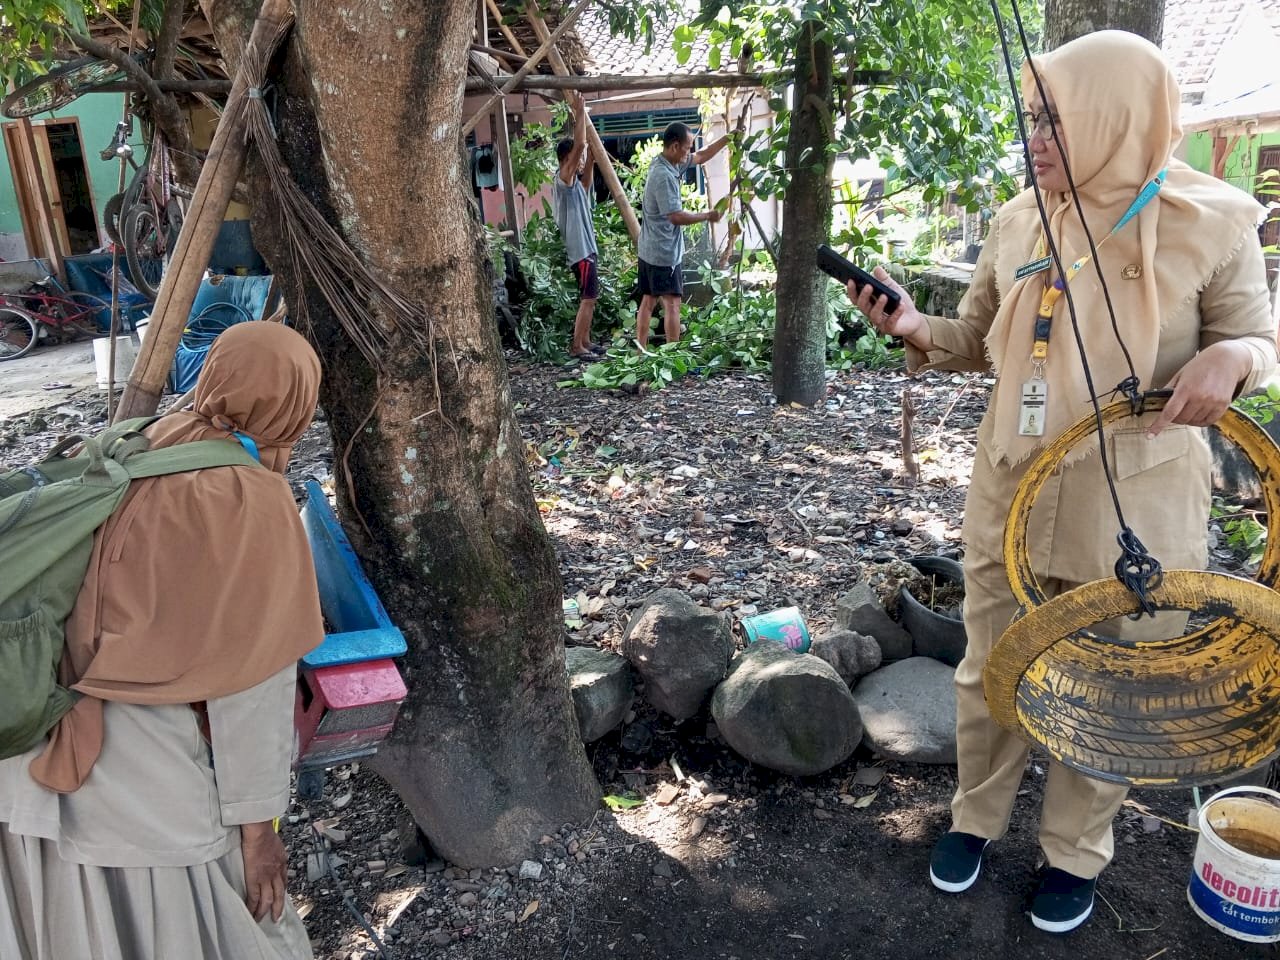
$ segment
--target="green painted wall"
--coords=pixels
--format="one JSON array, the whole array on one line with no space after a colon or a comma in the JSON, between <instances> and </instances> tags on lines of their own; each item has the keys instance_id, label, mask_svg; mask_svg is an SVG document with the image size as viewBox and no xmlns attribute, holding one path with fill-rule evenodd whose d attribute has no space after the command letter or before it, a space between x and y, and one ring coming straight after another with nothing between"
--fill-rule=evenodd
<instances>
[{"instance_id":1,"label":"green painted wall","mask_svg":"<svg viewBox=\"0 0 1280 960\"><path fill-rule=\"evenodd\" d=\"M102 161L98 153L107 146L113 136L116 124L122 118L123 94L108 94L100 93L83 96L62 109L32 119L76 118L79 122L82 145L94 197L95 212L100 221L103 204L118 191L119 161ZM17 202L12 172L6 151L0 143L0 234L22 234L22 224ZM145 148L136 122L132 142L135 149L135 157L141 159Z\"/></svg>"},{"instance_id":2,"label":"green painted wall","mask_svg":"<svg viewBox=\"0 0 1280 960\"><path fill-rule=\"evenodd\" d=\"M1258 152L1260 147L1280 144L1280 132L1259 135L1251 138L1240 138L1229 155L1224 170L1224 180L1252 194L1255 188ZM1207 173L1212 172L1212 137L1207 131L1190 134L1186 141L1186 162L1194 168Z\"/></svg>"}]
</instances>

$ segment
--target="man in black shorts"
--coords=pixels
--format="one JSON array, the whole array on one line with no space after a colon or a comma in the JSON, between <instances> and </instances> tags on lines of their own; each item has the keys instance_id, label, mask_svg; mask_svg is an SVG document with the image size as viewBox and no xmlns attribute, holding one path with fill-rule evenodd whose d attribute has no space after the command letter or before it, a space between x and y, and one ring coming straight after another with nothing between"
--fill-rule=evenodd
<instances>
[{"instance_id":1,"label":"man in black shorts","mask_svg":"<svg viewBox=\"0 0 1280 960\"><path fill-rule=\"evenodd\" d=\"M660 297L664 308L664 332L668 343L678 342L681 334L680 313L682 294L683 225L705 222L719 222L721 215L717 210L691 214L681 208L680 179L691 164L703 164L717 154L729 140L726 135L699 151L693 151L694 135L684 123L674 122L663 133L663 151L651 164L647 177L642 208L643 217L638 249L641 302L637 317L636 337L641 350L647 348L650 320L655 302Z\"/></svg>"}]
</instances>

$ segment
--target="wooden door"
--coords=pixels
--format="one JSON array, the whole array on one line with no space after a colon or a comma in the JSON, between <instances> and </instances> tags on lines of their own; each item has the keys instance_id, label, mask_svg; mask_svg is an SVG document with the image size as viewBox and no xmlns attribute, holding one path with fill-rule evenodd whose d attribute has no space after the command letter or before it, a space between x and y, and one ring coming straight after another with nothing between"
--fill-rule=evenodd
<instances>
[{"instance_id":1,"label":"wooden door","mask_svg":"<svg viewBox=\"0 0 1280 960\"><path fill-rule=\"evenodd\" d=\"M44 122L19 121L3 124L4 140L9 159L27 247L31 256L52 259L70 255L70 244L62 208L62 203Z\"/></svg>"}]
</instances>

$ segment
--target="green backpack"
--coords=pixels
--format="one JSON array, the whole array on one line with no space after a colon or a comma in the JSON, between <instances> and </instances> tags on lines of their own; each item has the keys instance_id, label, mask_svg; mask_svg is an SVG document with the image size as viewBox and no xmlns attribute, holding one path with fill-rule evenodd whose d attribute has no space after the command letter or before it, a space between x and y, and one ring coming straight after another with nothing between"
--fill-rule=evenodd
<instances>
[{"instance_id":1,"label":"green backpack","mask_svg":"<svg viewBox=\"0 0 1280 960\"><path fill-rule=\"evenodd\" d=\"M72 436L59 443L42 462L0 473L0 760L17 755L37 744L76 700L77 695L58 684L56 674L64 648L64 624L78 595L91 555L93 535L119 505L133 479L222 466L259 466L250 439L241 438L242 445L223 440L196 441L149 452L149 440L139 432L157 418L140 418L116 424L94 437ZM83 449L74 457L66 456L68 450L83 443Z\"/></svg>"}]
</instances>

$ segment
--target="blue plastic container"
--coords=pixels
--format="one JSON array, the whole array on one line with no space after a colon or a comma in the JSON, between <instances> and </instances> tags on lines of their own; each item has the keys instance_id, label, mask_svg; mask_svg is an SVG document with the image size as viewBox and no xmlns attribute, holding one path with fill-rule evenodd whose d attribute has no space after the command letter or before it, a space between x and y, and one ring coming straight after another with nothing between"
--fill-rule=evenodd
<instances>
[{"instance_id":1,"label":"blue plastic container","mask_svg":"<svg viewBox=\"0 0 1280 960\"><path fill-rule=\"evenodd\" d=\"M793 606L779 609L742 620L742 627L749 644L763 639L779 642L799 653L808 652L811 640L807 626L798 608Z\"/></svg>"},{"instance_id":2,"label":"blue plastic container","mask_svg":"<svg viewBox=\"0 0 1280 960\"><path fill-rule=\"evenodd\" d=\"M406 652L407 646L403 634L390 620L318 483L309 480L305 486L307 498L301 513L315 565L323 615L331 629L320 646L302 658L305 667L316 668L400 656Z\"/></svg>"}]
</instances>

